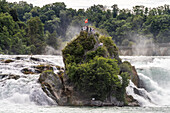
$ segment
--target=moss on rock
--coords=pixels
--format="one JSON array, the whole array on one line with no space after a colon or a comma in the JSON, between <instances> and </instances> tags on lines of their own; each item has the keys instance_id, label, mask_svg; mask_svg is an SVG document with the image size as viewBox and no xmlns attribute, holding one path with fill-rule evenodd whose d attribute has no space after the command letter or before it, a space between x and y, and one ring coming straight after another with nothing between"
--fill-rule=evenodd
<instances>
[{"instance_id":1,"label":"moss on rock","mask_svg":"<svg viewBox=\"0 0 170 113\"><path fill-rule=\"evenodd\" d=\"M21 70L22 73L27 74L35 74L35 71L34 73L32 69L25 68Z\"/></svg>"},{"instance_id":2,"label":"moss on rock","mask_svg":"<svg viewBox=\"0 0 170 113\"><path fill-rule=\"evenodd\" d=\"M49 70L53 70L53 67L50 65L46 65L42 64L42 65L33 66L34 69L35 67L35 72L38 73L42 73L44 71Z\"/></svg>"}]
</instances>

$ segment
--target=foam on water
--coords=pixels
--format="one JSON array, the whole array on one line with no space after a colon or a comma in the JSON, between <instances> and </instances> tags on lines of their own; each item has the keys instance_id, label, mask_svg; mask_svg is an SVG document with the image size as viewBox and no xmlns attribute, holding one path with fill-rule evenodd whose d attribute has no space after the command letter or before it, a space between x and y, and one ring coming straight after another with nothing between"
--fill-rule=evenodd
<instances>
[{"instance_id":1,"label":"foam on water","mask_svg":"<svg viewBox=\"0 0 170 113\"><path fill-rule=\"evenodd\" d=\"M31 56L23 55L0 55L0 100L3 100L8 101L12 103L21 104L28 104L47 105L56 105L56 102L55 102L45 94L41 88L40 84L38 82L39 74L23 74L21 71L22 69L27 68L34 70L33 66L36 66L42 64L48 64L55 65L64 66L62 62L62 57L58 56L54 56L46 55L45 56L41 55L36 55L32 57L37 58L41 61L35 61L30 59ZM9 79L9 76L12 76L10 75L19 76L19 79ZM15 62L8 63L4 63L5 60L7 60L10 59L14 61ZM57 71L54 67L54 71L57 72ZM16 58L19 57L19 59Z\"/></svg>"},{"instance_id":2,"label":"foam on water","mask_svg":"<svg viewBox=\"0 0 170 113\"><path fill-rule=\"evenodd\" d=\"M133 96L143 106L146 108L126 107L120 108L114 107L104 108L106 107L100 108L86 108L76 107L78 108L72 107L54 107L50 105L56 105L56 103L45 94L41 88L40 84L38 82L39 74L31 74L25 75L20 71L24 68L34 69L31 67L42 64L48 64L55 65L64 66L61 56L42 55L38 55L32 56L41 60L39 61L30 60L30 56L26 55L0 55L0 75L4 75L6 76L0 77L0 113L17 113L15 112L24 113L46 113L48 112L53 113L57 112L58 113L68 113L66 112L75 113L108 113L112 112L117 113L125 113L129 112L134 113L138 112L139 113L169 113L170 108L164 106L170 106L170 65L169 67L170 61L170 57L152 57L154 56L148 57L142 56L120 57L124 60L131 62L136 68L140 79L144 88L138 88L130 81L129 85L126 89L128 94ZM5 74L10 75L18 75L21 77L17 80L13 79L9 79ZM15 62L7 63L3 63L3 61L11 58ZM16 57L20 57L22 58L16 61ZM135 93L136 89L140 95ZM54 71L57 72L56 68L54 66ZM44 106L38 106L42 104Z\"/></svg>"},{"instance_id":3,"label":"foam on water","mask_svg":"<svg viewBox=\"0 0 170 113\"><path fill-rule=\"evenodd\" d=\"M129 93L131 92L131 95L141 103L141 105L146 106L154 106L152 105L161 106L170 106L170 68L169 63L170 65L170 57L151 57L145 56L135 57L125 56L127 57L123 57L122 56L123 60L127 60L133 64L137 69L140 81L142 82L142 87L146 88L144 89L147 93L146 94L150 99L150 101L146 102L142 100L141 101L141 97L136 97L136 93L135 95L133 90L132 92L134 86L130 81L130 83L127 89L128 94ZM136 89L140 90L143 88L138 88ZM137 96L139 96L138 94Z\"/></svg>"}]
</instances>

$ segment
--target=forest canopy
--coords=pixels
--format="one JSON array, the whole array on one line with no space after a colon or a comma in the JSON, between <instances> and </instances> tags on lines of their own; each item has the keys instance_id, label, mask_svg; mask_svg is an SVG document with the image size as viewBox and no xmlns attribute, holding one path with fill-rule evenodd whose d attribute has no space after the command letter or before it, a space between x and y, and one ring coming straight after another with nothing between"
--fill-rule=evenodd
<instances>
[{"instance_id":1,"label":"forest canopy","mask_svg":"<svg viewBox=\"0 0 170 113\"><path fill-rule=\"evenodd\" d=\"M150 8L140 5L134 6L132 10L126 9L119 9L118 5L114 4L109 9L102 5L94 5L86 9L88 10L82 9L77 10L70 8L66 8L66 5L64 3L60 2L44 5L43 7L38 7L23 1L11 3L10 3L5 0L0 0L0 54L43 54L45 49L47 45L52 47L55 49L59 49L62 42L69 41L73 34L77 32L77 29L80 30L82 26L85 26L84 20L87 19L89 21L87 25L92 26L96 29L107 34L112 37L112 39L117 45L130 46L136 43L133 37L137 37L141 35L148 38L156 43L165 43L170 42L170 12L169 5L159 6L156 8Z\"/></svg>"}]
</instances>

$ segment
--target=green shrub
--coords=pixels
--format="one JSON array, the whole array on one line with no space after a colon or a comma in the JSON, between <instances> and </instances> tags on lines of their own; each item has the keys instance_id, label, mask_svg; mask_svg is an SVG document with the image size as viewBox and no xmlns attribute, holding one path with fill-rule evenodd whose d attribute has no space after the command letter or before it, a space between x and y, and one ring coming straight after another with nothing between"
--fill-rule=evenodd
<instances>
[{"instance_id":1,"label":"green shrub","mask_svg":"<svg viewBox=\"0 0 170 113\"><path fill-rule=\"evenodd\" d=\"M96 51L88 51L85 56L86 58L86 62L87 62L91 60L96 56L102 57L109 56L107 54L107 50L103 47L98 47Z\"/></svg>"},{"instance_id":2,"label":"green shrub","mask_svg":"<svg viewBox=\"0 0 170 113\"><path fill-rule=\"evenodd\" d=\"M126 97L126 87L128 86L129 82L128 78L129 79L130 78L128 73L127 72L123 72L123 74L122 72L120 76L122 77L122 83L120 88L119 86L116 90L116 95L115 95L118 100L121 101L125 102L125 97L126 99L125 95Z\"/></svg>"},{"instance_id":3,"label":"green shrub","mask_svg":"<svg viewBox=\"0 0 170 113\"><path fill-rule=\"evenodd\" d=\"M123 63L119 65L120 69L120 73L124 72L128 72L129 75L132 75L132 68L131 64L127 61L124 61Z\"/></svg>"},{"instance_id":4,"label":"green shrub","mask_svg":"<svg viewBox=\"0 0 170 113\"><path fill-rule=\"evenodd\" d=\"M94 38L94 35L88 35L87 32L83 31L81 31L79 36L75 39L69 43L67 45L62 51L62 52L64 58L64 62L66 66L67 64L75 62L76 64L80 63L83 59L85 52L85 51L93 49L96 42Z\"/></svg>"},{"instance_id":5,"label":"green shrub","mask_svg":"<svg viewBox=\"0 0 170 113\"><path fill-rule=\"evenodd\" d=\"M102 56L103 57L107 56L107 51L105 47L98 47L96 51L96 55L98 56Z\"/></svg>"},{"instance_id":6,"label":"green shrub","mask_svg":"<svg viewBox=\"0 0 170 113\"><path fill-rule=\"evenodd\" d=\"M118 56L118 49L112 39L112 37L108 37L102 36L99 38L100 43L101 41L107 49L111 57L112 56L115 55L113 56Z\"/></svg>"},{"instance_id":7,"label":"green shrub","mask_svg":"<svg viewBox=\"0 0 170 113\"><path fill-rule=\"evenodd\" d=\"M87 63L81 64L76 65L75 63L71 65L71 63L68 67L67 74L71 80L80 91L86 93L91 97L101 100L104 99L109 95L110 91L115 90L119 87L121 87L120 80L118 79L119 69L117 63L118 62L114 59L110 59L102 57L95 57L94 59Z\"/></svg>"},{"instance_id":8,"label":"green shrub","mask_svg":"<svg viewBox=\"0 0 170 113\"><path fill-rule=\"evenodd\" d=\"M87 62L93 59L96 55L96 51L90 51L86 53L86 62Z\"/></svg>"}]
</instances>

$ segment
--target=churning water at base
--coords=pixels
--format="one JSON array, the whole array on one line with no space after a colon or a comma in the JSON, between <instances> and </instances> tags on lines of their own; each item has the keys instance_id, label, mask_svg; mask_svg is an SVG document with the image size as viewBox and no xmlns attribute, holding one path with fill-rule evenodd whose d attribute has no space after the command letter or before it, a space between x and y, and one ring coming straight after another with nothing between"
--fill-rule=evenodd
<instances>
[{"instance_id":1,"label":"churning water at base","mask_svg":"<svg viewBox=\"0 0 170 113\"><path fill-rule=\"evenodd\" d=\"M170 106L170 65L170 57L163 57L161 56L153 57L146 56L148 57L143 56L137 57L129 57L125 56L127 57L121 57L125 60L127 60L130 62L136 67L139 76L140 82L140 86L143 88L136 88L142 93L142 97L133 93L133 91L129 91L133 89L133 88L127 87L128 90L127 91L133 95L140 103L143 106ZM131 87L136 87L132 85L134 84L133 83L129 83Z\"/></svg>"},{"instance_id":2,"label":"churning water at base","mask_svg":"<svg viewBox=\"0 0 170 113\"><path fill-rule=\"evenodd\" d=\"M40 105L56 105L57 103L55 102L45 94L41 88L40 84L38 83L38 79L40 74L24 74L20 71L23 69L29 69L34 70L34 66L42 65L42 64L46 65L50 64L51 65L58 65L63 66L63 64L61 58L62 57L56 56L33 56L37 59L31 60L30 57L32 56L28 56L16 55L18 56L12 55L0 55L0 105L2 105L1 102L8 103L7 105L11 103L12 104L24 104L33 105L31 104ZM8 60L12 60L12 62L8 63L6 63L4 62Z\"/></svg>"},{"instance_id":3,"label":"churning water at base","mask_svg":"<svg viewBox=\"0 0 170 113\"><path fill-rule=\"evenodd\" d=\"M145 88L137 88L131 81L127 89L127 93L132 96L139 101L141 105L146 107L103 107L99 108L89 107L60 107L43 92L40 85L38 81L39 74L31 74L25 75L20 71L24 68L34 69L31 67L42 64L48 64L55 65L64 66L61 56L39 55L32 56L41 60L38 61L30 60L30 56L22 55L13 55L15 56L7 55L0 55L0 109L0 113L69 113L112 113L110 112L119 113L169 113L170 109L170 65L169 67L170 61L170 57L151 57L153 56L148 57L140 56L136 57L132 56L126 57L122 56L121 58L124 60L130 61L137 69L138 74L141 81L141 86ZM17 79L9 79L10 75L16 75L20 77ZM15 62L7 63L2 62L8 59L12 59ZM134 94L137 89L139 94ZM16 59L16 57L20 57L20 59Z\"/></svg>"}]
</instances>

